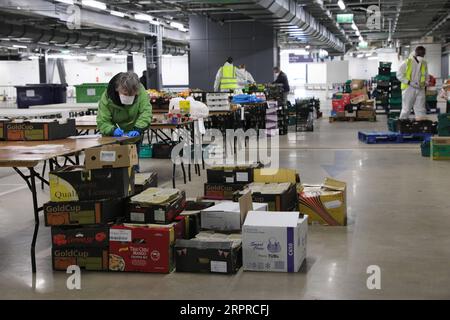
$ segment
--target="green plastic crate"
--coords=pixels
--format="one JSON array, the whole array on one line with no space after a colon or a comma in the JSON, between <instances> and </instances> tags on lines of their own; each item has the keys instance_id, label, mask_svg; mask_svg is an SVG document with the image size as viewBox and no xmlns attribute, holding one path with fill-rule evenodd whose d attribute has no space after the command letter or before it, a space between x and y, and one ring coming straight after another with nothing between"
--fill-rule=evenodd
<instances>
[{"instance_id":1,"label":"green plastic crate","mask_svg":"<svg viewBox=\"0 0 450 320\"><path fill-rule=\"evenodd\" d=\"M437 97L436 95L432 95L431 97L431 95L427 95L426 97L426 101L429 102L435 102L437 101Z\"/></svg>"},{"instance_id":2,"label":"green plastic crate","mask_svg":"<svg viewBox=\"0 0 450 320\"><path fill-rule=\"evenodd\" d=\"M102 95L107 88L108 87L108 83L86 83L79 85L75 85L76 91L76 102L79 103L95 103L99 101Z\"/></svg>"},{"instance_id":3,"label":"green plastic crate","mask_svg":"<svg viewBox=\"0 0 450 320\"><path fill-rule=\"evenodd\" d=\"M139 158L152 158L153 151L152 149L152 145L147 144L143 144L140 149L139 156Z\"/></svg>"},{"instance_id":4,"label":"green plastic crate","mask_svg":"<svg viewBox=\"0 0 450 320\"><path fill-rule=\"evenodd\" d=\"M391 97L389 100L390 105L401 105L402 103L402 98L400 97Z\"/></svg>"},{"instance_id":5,"label":"green plastic crate","mask_svg":"<svg viewBox=\"0 0 450 320\"><path fill-rule=\"evenodd\" d=\"M393 132L397 132L397 128L398 118L388 118L388 130Z\"/></svg>"},{"instance_id":6,"label":"green plastic crate","mask_svg":"<svg viewBox=\"0 0 450 320\"><path fill-rule=\"evenodd\" d=\"M388 119L392 119L399 118L400 114L400 111L390 111L388 114Z\"/></svg>"},{"instance_id":7,"label":"green plastic crate","mask_svg":"<svg viewBox=\"0 0 450 320\"><path fill-rule=\"evenodd\" d=\"M391 77L387 75L378 75L375 77L376 81L384 81L389 82L391 79Z\"/></svg>"},{"instance_id":8,"label":"green plastic crate","mask_svg":"<svg viewBox=\"0 0 450 320\"><path fill-rule=\"evenodd\" d=\"M430 157L431 151L431 144L430 140L424 140L421 144L421 153L423 157Z\"/></svg>"},{"instance_id":9,"label":"green plastic crate","mask_svg":"<svg viewBox=\"0 0 450 320\"><path fill-rule=\"evenodd\" d=\"M437 125L438 135L441 136L450 136L450 113L446 113L438 115L438 127Z\"/></svg>"},{"instance_id":10,"label":"green plastic crate","mask_svg":"<svg viewBox=\"0 0 450 320\"><path fill-rule=\"evenodd\" d=\"M431 143L431 156L433 160L450 160L450 138L447 139L447 142L442 142L442 141L438 143L437 144L435 139L439 139L434 137Z\"/></svg>"},{"instance_id":11,"label":"green plastic crate","mask_svg":"<svg viewBox=\"0 0 450 320\"><path fill-rule=\"evenodd\" d=\"M392 64L391 62L384 62L380 61L379 63L379 67L382 68L390 68Z\"/></svg>"}]
</instances>

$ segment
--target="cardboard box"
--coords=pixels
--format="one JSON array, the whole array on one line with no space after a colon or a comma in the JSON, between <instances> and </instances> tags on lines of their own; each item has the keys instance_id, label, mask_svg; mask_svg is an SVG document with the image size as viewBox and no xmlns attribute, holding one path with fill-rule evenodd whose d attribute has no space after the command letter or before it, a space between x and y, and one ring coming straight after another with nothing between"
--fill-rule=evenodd
<instances>
[{"instance_id":1,"label":"cardboard box","mask_svg":"<svg viewBox=\"0 0 450 320\"><path fill-rule=\"evenodd\" d=\"M263 203L252 203L251 200L250 194L242 196L240 203L228 201L223 202L208 208L201 211L201 229L220 231L239 231L245 219L246 215L249 210L262 211L267 211L267 204Z\"/></svg>"},{"instance_id":2,"label":"cardboard box","mask_svg":"<svg viewBox=\"0 0 450 320\"><path fill-rule=\"evenodd\" d=\"M207 183L230 183L232 184L237 183L248 183L253 182L253 172L255 168L261 167L261 164L252 164L254 165L242 166L218 167L213 167L207 170Z\"/></svg>"},{"instance_id":3,"label":"cardboard box","mask_svg":"<svg viewBox=\"0 0 450 320\"><path fill-rule=\"evenodd\" d=\"M125 145L114 144L95 148L90 148L85 150L85 168L89 170L107 168L116 168L131 167L138 164L138 157L135 144Z\"/></svg>"},{"instance_id":4,"label":"cardboard box","mask_svg":"<svg viewBox=\"0 0 450 320\"><path fill-rule=\"evenodd\" d=\"M369 98L367 94L362 94L364 95L359 95L351 99L351 104L357 104L367 102L365 101L369 100Z\"/></svg>"},{"instance_id":5,"label":"cardboard box","mask_svg":"<svg viewBox=\"0 0 450 320\"><path fill-rule=\"evenodd\" d=\"M121 225L111 226L110 233L109 269L112 271L133 272L144 272L169 273L174 269L173 252L173 247L175 239L174 229L165 227L151 228L145 226L136 226L134 227Z\"/></svg>"},{"instance_id":6,"label":"cardboard box","mask_svg":"<svg viewBox=\"0 0 450 320\"><path fill-rule=\"evenodd\" d=\"M6 136L8 141L38 141L62 139L76 135L75 119L66 119L62 120L50 119L38 119L34 120L16 120L6 123Z\"/></svg>"},{"instance_id":7,"label":"cardboard box","mask_svg":"<svg viewBox=\"0 0 450 320\"><path fill-rule=\"evenodd\" d=\"M160 202L154 202L150 201L146 202L141 201L135 197L132 197L129 204L127 214L127 221L134 223L146 223L167 224L173 222L176 216L177 216L184 210L186 203L186 198L185 191L181 191L176 189L172 189L177 191L175 195L170 197L166 201ZM153 189L163 190L159 188L149 188L139 195L140 196L144 194L148 191L152 192Z\"/></svg>"},{"instance_id":8,"label":"cardboard box","mask_svg":"<svg viewBox=\"0 0 450 320\"><path fill-rule=\"evenodd\" d=\"M329 178L328 177L322 185L301 185L302 188L298 190L299 194L299 209L300 213L308 215L310 223L314 223L332 226L343 226L347 225L347 211L346 188L346 184L347 183Z\"/></svg>"},{"instance_id":9,"label":"cardboard box","mask_svg":"<svg viewBox=\"0 0 450 320\"><path fill-rule=\"evenodd\" d=\"M136 228L144 227L147 228L159 229L160 228L173 229L173 235L175 240L178 239L185 239L186 237L186 218L183 216L177 216L172 223L162 225L160 224L140 224L124 223L123 225L127 227Z\"/></svg>"},{"instance_id":10,"label":"cardboard box","mask_svg":"<svg viewBox=\"0 0 450 320\"><path fill-rule=\"evenodd\" d=\"M431 144L431 158L434 160L450 160L450 137L432 137Z\"/></svg>"},{"instance_id":11,"label":"cardboard box","mask_svg":"<svg viewBox=\"0 0 450 320\"><path fill-rule=\"evenodd\" d=\"M242 267L242 243L240 234L234 235L220 235L216 238L214 233L208 238L201 233L197 238L189 240L177 240L175 246L175 259L177 272L197 272L234 274Z\"/></svg>"},{"instance_id":12,"label":"cardboard box","mask_svg":"<svg viewBox=\"0 0 450 320\"><path fill-rule=\"evenodd\" d=\"M364 96L368 95L368 92L366 88L364 86L364 88L352 90L352 92L350 94L350 101L351 103L351 99L352 99L359 96Z\"/></svg>"},{"instance_id":13,"label":"cardboard box","mask_svg":"<svg viewBox=\"0 0 450 320\"><path fill-rule=\"evenodd\" d=\"M254 182L259 183L300 183L300 177L296 170L294 169L278 168L280 169L261 168L263 169L254 169Z\"/></svg>"},{"instance_id":14,"label":"cardboard box","mask_svg":"<svg viewBox=\"0 0 450 320\"><path fill-rule=\"evenodd\" d=\"M106 224L111 222L115 222L117 218L125 216L125 206L124 199L110 199L106 200L79 201L65 202L48 202L44 204L43 208L46 226L77 225L102 224Z\"/></svg>"},{"instance_id":15,"label":"cardboard box","mask_svg":"<svg viewBox=\"0 0 450 320\"><path fill-rule=\"evenodd\" d=\"M108 270L109 229L108 226L66 226L62 227L51 227L52 251L52 262L54 270L66 271L68 266L72 265L76 265L87 270L91 270L104 271Z\"/></svg>"},{"instance_id":16,"label":"cardboard box","mask_svg":"<svg viewBox=\"0 0 450 320\"><path fill-rule=\"evenodd\" d=\"M82 166L68 166L60 168L49 173L50 193L50 201L55 202L97 200L115 198L125 198L134 194L134 170L131 168L108 168L92 170L87 170Z\"/></svg>"},{"instance_id":17,"label":"cardboard box","mask_svg":"<svg viewBox=\"0 0 450 320\"><path fill-rule=\"evenodd\" d=\"M375 110L361 110L357 111L357 118L364 119L374 118L376 117L376 113Z\"/></svg>"},{"instance_id":18,"label":"cardboard box","mask_svg":"<svg viewBox=\"0 0 450 320\"><path fill-rule=\"evenodd\" d=\"M146 173L136 173L135 176L135 194L138 194L149 188L154 188L158 187L158 177L156 172L150 172Z\"/></svg>"},{"instance_id":19,"label":"cardboard box","mask_svg":"<svg viewBox=\"0 0 450 320\"><path fill-rule=\"evenodd\" d=\"M109 244L109 226L94 226L73 226L53 227L51 228L52 244L53 248L90 248L94 247L103 248L108 248Z\"/></svg>"},{"instance_id":20,"label":"cardboard box","mask_svg":"<svg viewBox=\"0 0 450 320\"><path fill-rule=\"evenodd\" d=\"M62 271L66 271L68 267L72 265L76 265L86 270L97 271L108 271L108 248L92 247L80 247L78 248L52 248L52 262L53 270Z\"/></svg>"},{"instance_id":21,"label":"cardboard box","mask_svg":"<svg viewBox=\"0 0 450 320\"><path fill-rule=\"evenodd\" d=\"M6 124L11 121L8 119L4 119L0 118L0 141L2 140L6 140Z\"/></svg>"},{"instance_id":22,"label":"cardboard box","mask_svg":"<svg viewBox=\"0 0 450 320\"><path fill-rule=\"evenodd\" d=\"M211 207L215 205L215 203L210 201L196 201L187 199L186 203L185 210L179 215L185 217L186 235L186 239L194 238L199 233L201 229L201 225L200 221L201 217L200 214L201 210Z\"/></svg>"},{"instance_id":23,"label":"cardboard box","mask_svg":"<svg viewBox=\"0 0 450 320\"><path fill-rule=\"evenodd\" d=\"M352 79L351 84L351 88L353 93L353 90L358 90L364 88L365 80L357 79Z\"/></svg>"},{"instance_id":24,"label":"cardboard box","mask_svg":"<svg viewBox=\"0 0 450 320\"><path fill-rule=\"evenodd\" d=\"M252 211L248 213L242 232L243 262L244 270L255 271L298 272L302 264L306 257L308 220L307 216L300 217L299 212L258 212Z\"/></svg>"},{"instance_id":25,"label":"cardboard box","mask_svg":"<svg viewBox=\"0 0 450 320\"><path fill-rule=\"evenodd\" d=\"M204 188L204 199L221 200L233 200L233 195L236 191L245 189L246 184L235 184L215 183L205 183Z\"/></svg>"},{"instance_id":26,"label":"cardboard box","mask_svg":"<svg viewBox=\"0 0 450 320\"><path fill-rule=\"evenodd\" d=\"M248 185L248 189L252 192L252 198L254 202L261 203L268 203L268 211L293 211L297 210L298 204L298 199L295 184L291 183L272 183L268 184L262 183L253 183ZM245 192L248 190L244 189L243 191L235 193L235 200Z\"/></svg>"}]
</instances>

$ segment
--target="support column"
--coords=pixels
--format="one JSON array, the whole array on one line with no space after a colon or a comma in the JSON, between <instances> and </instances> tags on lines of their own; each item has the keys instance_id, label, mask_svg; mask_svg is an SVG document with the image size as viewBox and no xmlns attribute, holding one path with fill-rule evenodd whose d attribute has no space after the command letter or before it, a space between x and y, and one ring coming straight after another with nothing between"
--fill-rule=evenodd
<instances>
[{"instance_id":1,"label":"support column","mask_svg":"<svg viewBox=\"0 0 450 320\"><path fill-rule=\"evenodd\" d=\"M158 90L162 90L162 67L161 69L162 61L162 28L158 25L156 29L157 33L157 36L145 37L145 52L147 71L147 87Z\"/></svg>"},{"instance_id":2,"label":"support column","mask_svg":"<svg viewBox=\"0 0 450 320\"><path fill-rule=\"evenodd\" d=\"M134 71L134 67L133 56L131 53L128 53L127 56L127 70L128 72L132 72Z\"/></svg>"},{"instance_id":3,"label":"support column","mask_svg":"<svg viewBox=\"0 0 450 320\"><path fill-rule=\"evenodd\" d=\"M41 56L40 56L38 61L39 67L39 80L41 84L47 83L47 77L46 62L46 58L45 53Z\"/></svg>"}]
</instances>

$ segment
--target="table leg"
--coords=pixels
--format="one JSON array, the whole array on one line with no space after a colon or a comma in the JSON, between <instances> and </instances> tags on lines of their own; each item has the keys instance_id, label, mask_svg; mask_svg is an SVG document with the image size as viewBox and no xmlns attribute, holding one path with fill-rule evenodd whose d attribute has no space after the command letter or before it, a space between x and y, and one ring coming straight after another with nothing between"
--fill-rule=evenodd
<instances>
[{"instance_id":1,"label":"table leg","mask_svg":"<svg viewBox=\"0 0 450 320\"><path fill-rule=\"evenodd\" d=\"M37 237L38 234L40 221L39 220L39 212L43 210L43 208L38 206L36 186L36 177L42 181L47 184L49 183L44 179L35 171L33 167L29 167L28 169L30 173L27 177L21 170L15 167L13 169L24 179L32 194L33 206L34 215L35 223L30 253L31 255L32 272L36 274L36 266L35 249Z\"/></svg>"}]
</instances>

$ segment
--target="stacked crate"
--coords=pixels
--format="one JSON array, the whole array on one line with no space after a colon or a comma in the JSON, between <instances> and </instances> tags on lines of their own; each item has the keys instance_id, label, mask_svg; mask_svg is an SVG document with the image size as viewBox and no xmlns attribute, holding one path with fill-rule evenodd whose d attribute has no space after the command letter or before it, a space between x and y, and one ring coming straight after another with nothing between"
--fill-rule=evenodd
<instances>
[{"instance_id":1,"label":"stacked crate","mask_svg":"<svg viewBox=\"0 0 450 320\"><path fill-rule=\"evenodd\" d=\"M391 72L390 79L390 88L389 99L390 111L394 114L398 114L398 117L399 116L402 106L402 99L401 82L397 79L396 74L396 72Z\"/></svg>"},{"instance_id":2,"label":"stacked crate","mask_svg":"<svg viewBox=\"0 0 450 320\"><path fill-rule=\"evenodd\" d=\"M376 107L377 113L385 113L389 112L390 103L391 69L391 63L387 62L380 62L379 67L378 75L376 77L376 89L374 95L376 98Z\"/></svg>"},{"instance_id":3,"label":"stacked crate","mask_svg":"<svg viewBox=\"0 0 450 320\"><path fill-rule=\"evenodd\" d=\"M207 93L206 96L206 104L208 107L210 111L229 111L231 106L230 104L229 93Z\"/></svg>"}]
</instances>

